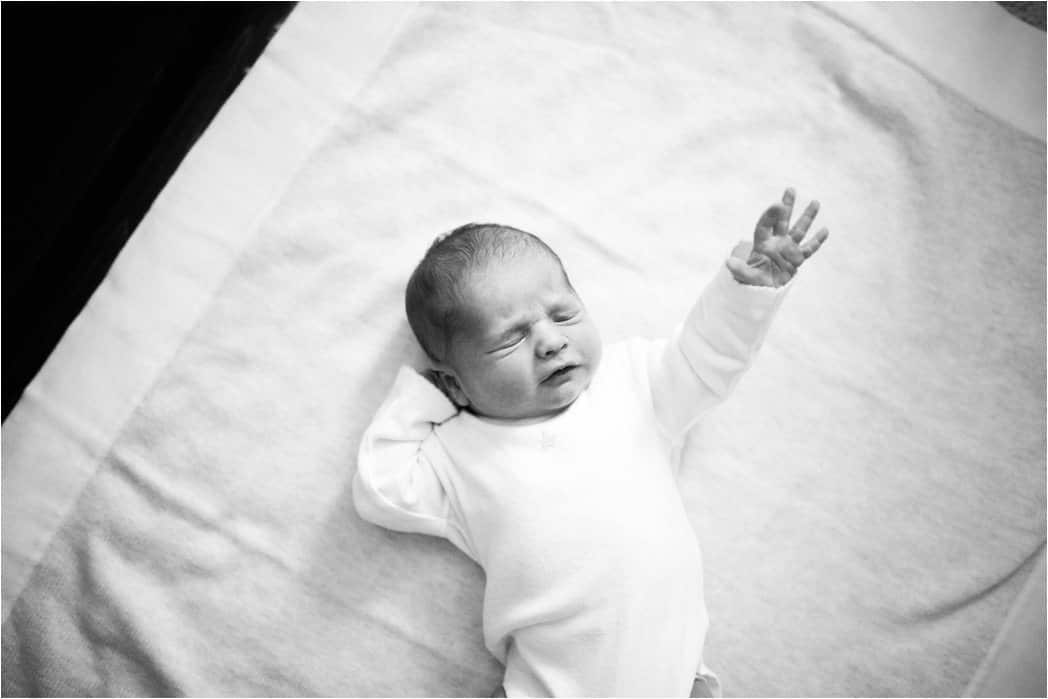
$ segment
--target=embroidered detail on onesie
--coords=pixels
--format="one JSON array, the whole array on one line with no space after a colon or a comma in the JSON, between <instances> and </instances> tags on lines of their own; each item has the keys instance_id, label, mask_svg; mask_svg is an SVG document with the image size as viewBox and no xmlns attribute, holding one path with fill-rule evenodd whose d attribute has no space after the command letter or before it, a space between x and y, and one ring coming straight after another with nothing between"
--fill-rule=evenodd
<instances>
[{"instance_id":1,"label":"embroidered detail on onesie","mask_svg":"<svg viewBox=\"0 0 1048 699\"><path fill-rule=\"evenodd\" d=\"M541 434L541 449L553 449L556 445L556 438L554 434L543 431Z\"/></svg>"}]
</instances>

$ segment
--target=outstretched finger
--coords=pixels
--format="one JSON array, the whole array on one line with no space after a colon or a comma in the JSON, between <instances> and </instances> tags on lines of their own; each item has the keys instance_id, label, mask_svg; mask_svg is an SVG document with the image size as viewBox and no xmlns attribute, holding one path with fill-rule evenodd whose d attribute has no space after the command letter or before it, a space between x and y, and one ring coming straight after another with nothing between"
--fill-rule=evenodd
<instances>
[{"instance_id":1,"label":"outstretched finger","mask_svg":"<svg viewBox=\"0 0 1048 699\"><path fill-rule=\"evenodd\" d=\"M800 245L800 250L806 259L810 258L822 245L829 238L829 232L827 228L822 228Z\"/></svg>"},{"instance_id":2,"label":"outstretched finger","mask_svg":"<svg viewBox=\"0 0 1048 699\"><path fill-rule=\"evenodd\" d=\"M756 246L765 241L775 233L778 224L782 218L785 208L782 204L774 204L764 211L756 225L754 235L754 245Z\"/></svg>"},{"instance_id":3,"label":"outstretched finger","mask_svg":"<svg viewBox=\"0 0 1048 699\"><path fill-rule=\"evenodd\" d=\"M807 233L820 208L820 204L817 200L813 200L807 207L791 231L790 235L796 243L800 243Z\"/></svg>"},{"instance_id":4,"label":"outstretched finger","mask_svg":"<svg viewBox=\"0 0 1048 699\"><path fill-rule=\"evenodd\" d=\"M788 214L784 208L780 213L779 219L775 222L773 235L781 237L785 236L787 234L789 221Z\"/></svg>"},{"instance_id":5,"label":"outstretched finger","mask_svg":"<svg viewBox=\"0 0 1048 699\"><path fill-rule=\"evenodd\" d=\"M789 187L784 192L782 198L782 203L786 209L783 218L784 224L788 227L791 219L796 196L795 188Z\"/></svg>"}]
</instances>

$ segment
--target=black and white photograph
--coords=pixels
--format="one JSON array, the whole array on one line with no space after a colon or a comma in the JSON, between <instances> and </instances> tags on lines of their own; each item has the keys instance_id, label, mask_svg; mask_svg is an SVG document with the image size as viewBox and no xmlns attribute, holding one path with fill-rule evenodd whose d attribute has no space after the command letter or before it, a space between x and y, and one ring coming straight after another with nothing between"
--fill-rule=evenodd
<instances>
[{"instance_id":1,"label":"black and white photograph","mask_svg":"<svg viewBox=\"0 0 1048 699\"><path fill-rule=\"evenodd\" d=\"M2 301L2 696L21 697L1046 697L1046 455L1048 448L1045 2L528 1L52 2L6 0L0 7L3 112Z\"/></svg>"}]
</instances>

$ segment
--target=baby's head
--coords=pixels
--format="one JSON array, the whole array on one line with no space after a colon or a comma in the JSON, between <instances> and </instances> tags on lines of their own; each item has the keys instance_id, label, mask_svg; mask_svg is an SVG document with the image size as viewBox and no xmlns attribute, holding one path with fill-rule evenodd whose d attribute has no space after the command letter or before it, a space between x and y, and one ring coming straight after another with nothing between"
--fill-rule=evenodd
<instances>
[{"instance_id":1,"label":"baby's head","mask_svg":"<svg viewBox=\"0 0 1048 699\"><path fill-rule=\"evenodd\" d=\"M412 274L406 290L406 309L411 328L442 379L453 402L482 416L507 419L532 419L552 416L570 405L589 384L601 359L601 337L569 280L558 256L539 237L514 228L493 224L467 224L436 240Z\"/></svg>"}]
</instances>

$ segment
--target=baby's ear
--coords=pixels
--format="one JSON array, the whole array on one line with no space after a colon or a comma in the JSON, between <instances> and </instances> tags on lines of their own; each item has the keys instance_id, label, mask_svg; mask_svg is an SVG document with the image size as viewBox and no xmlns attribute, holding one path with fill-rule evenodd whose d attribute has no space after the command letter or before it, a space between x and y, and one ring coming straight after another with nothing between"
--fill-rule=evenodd
<instances>
[{"instance_id":1,"label":"baby's ear","mask_svg":"<svg viewBox=\"0 0 1048 699\"><path fill-rule=\"evenodd\" d=\"M433 370L438 382L438 385L453 403L460 408L465 408L469 406L470 402L457 379L451 372L438 368Z\"/></svg>"}]
</instances>

